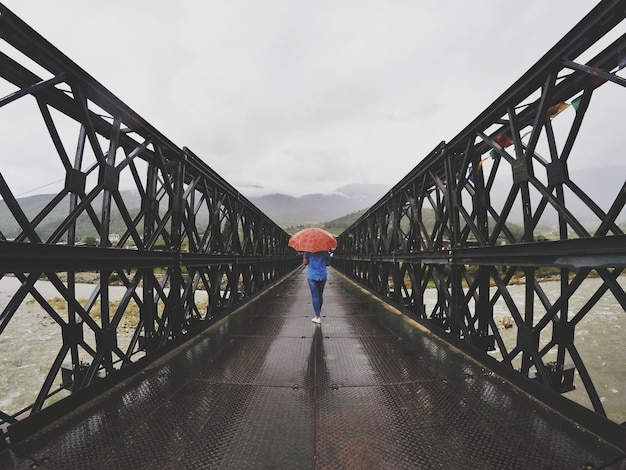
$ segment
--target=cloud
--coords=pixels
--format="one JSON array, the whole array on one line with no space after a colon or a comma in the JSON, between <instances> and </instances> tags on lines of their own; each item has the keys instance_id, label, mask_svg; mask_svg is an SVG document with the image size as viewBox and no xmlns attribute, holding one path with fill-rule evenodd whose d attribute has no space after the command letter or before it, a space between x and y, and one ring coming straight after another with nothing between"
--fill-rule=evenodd
<instances>
[{"instance_id":1,"label":"cloud","mask_svg":"<svg viewBox=\"0 0 626 470\"><path fill-rule=\"evenodd\" d=\"M110 0L104 3L69 0L20 2L5 0L6 5L176 144L188 147L243 193L252 185L297 195L325 191L353 182L395 184L441 140L450 140L516 80L589 11L588 1L570 1L566 9L554 2L531 0L523 4L493 0L432 2L362 0L302 2L282 0L192 1L167 2ZM45 172L29 181L35 187L47 182Z\"/></svg>"}]
</instances>

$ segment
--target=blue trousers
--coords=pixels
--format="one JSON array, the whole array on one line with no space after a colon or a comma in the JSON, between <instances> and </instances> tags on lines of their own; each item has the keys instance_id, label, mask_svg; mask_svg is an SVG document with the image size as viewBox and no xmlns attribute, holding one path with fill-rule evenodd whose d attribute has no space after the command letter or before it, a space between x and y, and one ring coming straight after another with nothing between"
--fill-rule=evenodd
<instances>
[{"instance_id":1,"label":"blue trousers","mask_svg":"<svg viewBox=\"0 0 626 470\"><path fill-rule=\"evenodd\" d=\"M319 317L321 313L321 309L323 301L323 292L326 280L317 280L307 279L310 288L312 299L312 303L315 315Z\"/></svg>"}]
</instances>

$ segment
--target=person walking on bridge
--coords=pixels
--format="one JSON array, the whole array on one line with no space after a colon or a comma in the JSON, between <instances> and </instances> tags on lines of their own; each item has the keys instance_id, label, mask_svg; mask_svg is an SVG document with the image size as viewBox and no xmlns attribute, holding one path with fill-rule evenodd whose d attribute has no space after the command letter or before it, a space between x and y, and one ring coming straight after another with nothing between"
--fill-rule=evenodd
<instances>
[{"instance_id":1,"label":"person walking on bridge","mask_svg":"<svg viewBox=\"0 0 626 470\"><path fill-rule=\"evenodd\" d=\"M291 236L288 245L299 252L303 252L303 264L307 266L307 279L311 292L313 308L315 314L312 320L316 324L321 324L321 310L323 299L323 292L327 277L327 267L330 263L331 257L330 250L337 246L337 241L335 236L321 228L315 227L309 227L301 230Z\"/></svg>"},{"instance_id":2,"label":"person walking on bridge","mask_svg":"<svg viewBox=\"0 0 626 470\"><path fill-rule=\"evenodd\" d=\"M329 251L320 251L318 252L304 252L303 257L303 263L307 268L307 280L310 288L314 312L313 323L321 324L321 309L323 301L323 292L327 278L327 268L330 264L331 256Z\"/></svg>"}]
</instances>

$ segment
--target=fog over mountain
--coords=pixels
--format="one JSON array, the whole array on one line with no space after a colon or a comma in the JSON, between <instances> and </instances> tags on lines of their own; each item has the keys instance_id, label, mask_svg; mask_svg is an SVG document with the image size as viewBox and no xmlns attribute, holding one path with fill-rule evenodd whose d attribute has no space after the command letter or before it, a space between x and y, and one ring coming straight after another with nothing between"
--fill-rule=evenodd
<instances>
[{"instance_id":1,"label":"fog over mountain","mask_svg":"<svg viewBox=\"0 0 626 470\"><path fill-rule=\"evenodd\" d=\"M283 227L311 224L320 224L359 210L368 208L376 202L389 190L391 186L380 184L350 184L341 187L330 193L324 193L311 194L298 197L281 194L272 194L256 197L249 197L250 201L265 213L279 225Z\"/></svg>"},{"instance_id":2,"label":"fog over mountain","mask_svg":"<svg viewBox=\"0 0 626 470\"><path fill-rule=\"evenodd\" d=\"M241 193L280 226L285 228L303 225L319 225L358 211L369 208L384 196L393 186L386 184L363 184L356 183L339 187L334 192L310 194L298 197L284 194L265 194L258 192L254 195ZM579 188L591 197L602 210L607 212L625 183L626 166L614 166L609 168L589 168L571 171L572 179ZM571 191L566 190L566 207L584 224L596 224L598 219ZM21 208L28 218L34 217L55 196L51 194L42 194L18 199ZM7 237L15 237L20 231L19 226L3 201L0 200L0 231ZM58 208L52 212L38 228L43 234L52 233L66 214L66 208ZM505 180L495 185L491 193L491 202L496 210L500 210L510 189L510 183ZM122 191L125 202L130 212L135 214L142 204L137 193ZM557 224L556 212L547 211L539 224L543 226ZM115 211L112 215L112 228L123 230L123 221ZM521 215L513 212L509 215L510 222L521 223ZM96 207L101 203L98 197L94 203ZM622 224L624 216L618 218L617 222ZM533 204L537 204L538 198L533 196Z\"/></svg>"},{"instance_id":3,"label":"fog over mountain","mask_svg":"<svg viewBox=\"0 0 626 470\"><path fill-rule=\"evenodd\" d=\"M381 184L349 184L327 194L312 194L298 197L281 194L275 194L253 197L246 196L250 201L279 225L285 227L312 224L321 224L370 207L387 192L390 186ZM21 209L30 220L43 209L53 198L54 194L40 194L17 199ZM0 199L0 232L7 238L16 237L21 231L15 218L11 215L5 202ZM62 219L66 216L67 208L64 206L55 208L37 228L43 238L47 237L55 230ZM124 201L131 215L136 214L141 206L141 200L136 192L122 190ZM78 238L97 235L85 216L79 219L77 231ZM115 205L111 217L111 232L124 232L124 223ZM92 203L96 207L101 206L101 196Z\"/></svg>"},{"instance_id":4,"label":"fog over mountain","mask_svg":"<svg viewBox=\"0 0 626 470\"><path fill-rule=\"evenodd\" d=\"M371 207L375 203L391 189L393 185L373 184L352 184L336 189L333 193L321 194L313 194L300 197L295 197L282 194L276 194L248 198L257 206L280 225L284 227L289 226L323 223L353 212ZM569 171L571 178L575 185L590 197L604 212L608 212L625 183L626 167L617 165L605 168L586 168ZM598 219L586 205L567 187L565 193L567 209L576 216L581 223L593 225L597 224ZM498 212L504 203L513 183L506 178L501 178L494 186L490 195L491 203ZM543 226L556 224L558 220L555 210L547 210L541 220ZM512 211L509 217L513 223L521 223L522 215ZM541 196L533 190L533 204L537 204ZM626 216L618 217L617 223L621 223Z\"/></svg>"}]
</instances>

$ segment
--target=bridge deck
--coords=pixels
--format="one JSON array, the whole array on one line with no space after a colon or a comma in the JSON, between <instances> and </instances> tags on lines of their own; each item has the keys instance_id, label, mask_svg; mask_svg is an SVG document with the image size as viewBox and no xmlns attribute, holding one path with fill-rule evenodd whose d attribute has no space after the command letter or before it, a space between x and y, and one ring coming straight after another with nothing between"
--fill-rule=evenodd
<instances>
[{"instance_id":1,"label":"bridge deck","mask_svg":"<svg viewBox=\"0 0 626 470\"><path fill-rule=\"evenodd\" d=\"M312 324L310 298L303 269L298 271L189 345L175 350L157 364L48 429L0 454L0 468L92 469L97 468L234 468L536 468L624 468L624 453L546 407L449 346L414 325L331 269L326 291L322 326Z\"/></svg>"}]
</instances>

